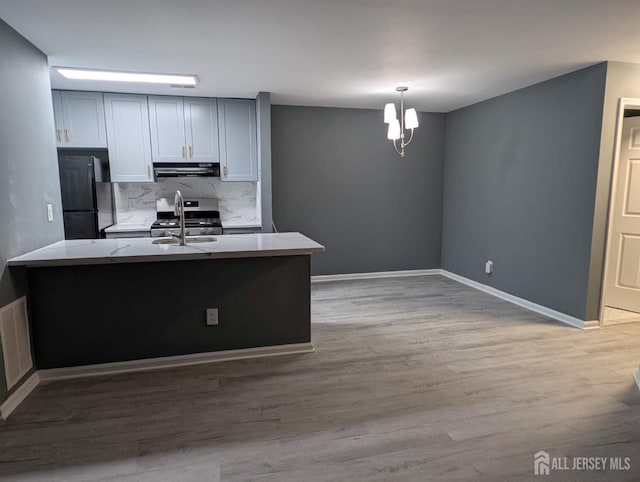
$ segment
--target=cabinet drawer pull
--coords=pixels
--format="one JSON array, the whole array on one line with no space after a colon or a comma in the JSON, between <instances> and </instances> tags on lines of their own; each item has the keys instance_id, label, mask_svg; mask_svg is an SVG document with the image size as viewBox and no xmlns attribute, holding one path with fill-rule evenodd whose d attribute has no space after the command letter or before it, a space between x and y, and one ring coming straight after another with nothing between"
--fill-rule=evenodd
<instances>
[{"instance_id":1,"label":"cabinet drawer pull","mask_svg":"<svg viewBox=\"0 0 640 482\"><path fill-rule=\"evenodd\" d=\"M57 131L57 139L60 144L62 141L62 129L58 128Z\"/></svg>"},{"instance_id":2,"label":"cabinet drawer pull","mask_svg":"<svg viewBox=\"0 0 640 482\"><path fill-rule=\"evenodd\" d=\"M151 169L149 165L147 165L147 175L149 179L151 176Z\"/></svg>"},{"instance_id":3,"label":"cabinet drawer pull","mask_svg":"<svg viewBox=\"0 0 640 482\"><path fill-rule=\"evenodd\" d=\"M65 132L66 142L70 142L71 135L70 133L70 129L65 129Z\"/></svg>"},{"instance_id":4,"label":"cabinet drawer pull","mask_svg":"<svg viewBox=\"0 0 640 482\"><path fill-rule=\"evenodd\" d=\"M223 168L223 172L225 177L227 176L228 170L226 164Z\"/></svg>"},{"instance_id":5,"label":"cabinet drawer pull","mask_svg":"<svg viewBox=\"0 0 640 482\"><path fill-rule=\"evenodd\" d=\"M188 147L189 155L189 157L193 157L192 151L192 147L190 144Z\"/></svg>"},{"instance_id":6,"label":"cabinet drawer pull","mask_svg":"<svg viewBox=\"0 0 640 482\"><path fill-rule=\"evenodd\" d=\"M181 149L182 158L185 158L185 146L183 145Z\"/></svg>"}]
</instances>

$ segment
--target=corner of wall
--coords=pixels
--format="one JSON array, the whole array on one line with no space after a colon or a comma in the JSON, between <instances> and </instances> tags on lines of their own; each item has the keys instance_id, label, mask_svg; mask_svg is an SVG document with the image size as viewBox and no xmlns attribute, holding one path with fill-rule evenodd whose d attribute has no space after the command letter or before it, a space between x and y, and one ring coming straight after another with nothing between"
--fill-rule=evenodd
<instances>
[{"instance_id":1,"label":"corner of wall","mask_svg":"<svg viewBox=\"0 0 640 482\"><path fill-rule=\"evenodd\" d=\"M259 187L262 227L262 232L272 232L273 221L272 212L272 169L271 146L271 100L269 92L259 92L256 101L259 169Z\"/></svg>"}]
</instances>

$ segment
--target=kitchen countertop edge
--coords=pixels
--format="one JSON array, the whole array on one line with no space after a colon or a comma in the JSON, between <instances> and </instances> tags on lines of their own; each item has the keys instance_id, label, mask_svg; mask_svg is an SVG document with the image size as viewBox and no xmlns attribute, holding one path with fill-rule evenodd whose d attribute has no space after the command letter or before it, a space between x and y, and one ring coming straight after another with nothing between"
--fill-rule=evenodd
<instances>
[{"instance_id":1,"label":"kitchen countertop edge","mask_svg":"<svg viewBox=\"0 0 640 482\"><path fill-rule=\"evenodd\" d=\"M211 243L193 244L184 247L172 245L155 245L151 243L152 238L126 238L91 240L81 240L86 244L70 241L61 241L8 260L8 266L15 267L19 266L28 268L41 267L94 265L195 260L307 255L324 251L323 246L299 233L260 233L216 236L219 240ZM66 249L79 248L76 253L69 255ZM237 249L232 246L234 242L241 244ZM104 254L100 250L112 250ZM130 254L127 250L135 252ZM268 243L266 247L261 246Z\"/></svg>"},{"instance_id":2,"label":"kitchen countertop edge","mask_svg":"<svg viewBox=\"0 0 640 482\"><path fill-rule=\"evenodd\" d=\"M118 223L108 227L104 229L106 233L136 232L141 231L139 232L146 231L151 231L151 225Z\"/></svg>"}]
</instances>

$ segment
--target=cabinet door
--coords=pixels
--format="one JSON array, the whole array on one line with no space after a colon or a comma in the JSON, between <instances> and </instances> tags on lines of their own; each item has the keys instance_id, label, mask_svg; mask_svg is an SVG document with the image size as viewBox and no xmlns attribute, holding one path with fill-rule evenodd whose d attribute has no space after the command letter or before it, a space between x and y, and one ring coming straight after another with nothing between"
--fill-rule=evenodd
<instances>
[{"instance_id":1,"label":"cabinet door","mask_svg":"<svg viewBox=\"0 0 640 482\"><path fill-rule=\"evenodd\" d=\"M255 100L236 100L218 99L218 117L219 127L220 161L222 169L221 181L257 181L257 140Z\"/></svg>"},{"instance_id":2,"label":"cabinet door","mask_svg":"<svg viewBox=\"0 0 640 482\"><path fill-rule=\"evenodd\" d=\"M187 148L185 140L184 109L183 97L159 96L149 96L149 118L151 133L152 156L153 162L187 162Z\"/></svg>"},{"instance_id":3,"label":"cabinet door","mask_svg":"<svg viewBox=\"0 0 640 482\"><path fill-rule=\"evenodd\" d=\"M62 147L65 145L64 136L64 125L62 105L62 99L60 91L52 91L53 109L54 114L55 130L56 142L58 147Z\"/></svg>"},{"instance_id":4,"label":"cabinet door","mask_svg":"<svg viewBox=\"0 0 640 482\"><path fill-rule=\"evenodd\" d=\"M187 147L187 157L190 162L219 162L217 103L216 99L200 98L184 98L184 107L185 127Z\"/></svg>"},{"instance_id":5,"label":"cabinet door","mask_svg":"<svg viewBox=\"0 0 640 482\"><path fill-rule=\"evenodd\" d=\"M87 92L61 91L62 109L63 114L65 147L98 148L107 147L106 137L103 93Z\"/></svg>"},{"instance_id":6,"label":"cabinet door","mask_svg":"<svg viewBox=\"0 0 640 482\"><path fill-rule=\"evenodd\" d=\"M128 94L104 94L107 127L108 147L112 182L153 182L149 120L147 96Z\"/></svg>"}]
</instances>

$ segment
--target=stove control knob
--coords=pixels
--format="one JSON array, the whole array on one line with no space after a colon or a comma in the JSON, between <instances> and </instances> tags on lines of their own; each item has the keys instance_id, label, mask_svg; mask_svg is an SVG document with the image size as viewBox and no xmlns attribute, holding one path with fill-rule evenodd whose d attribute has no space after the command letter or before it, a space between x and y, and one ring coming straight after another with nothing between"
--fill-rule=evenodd
<instances>
[{"instance_id":1,"label":"stove control knob","mask_svg":"<svg viewBox=\"0 0 640 482\"><path fill-rule=\"evenodd\" d=\"M164 230L162 230L158 232L159 236L163 237L166 236L166 231Z\"/></svg>"},{"instance_id":2,"label":"stove control knob","mask_svg":"<svg viewBox=\"0 0 640 482\"><path fill-rule=\"evenodd\" d=\"M185 235L190 235L191 231L187 229L185 231Z\"/></svg>"}]
</instances>

